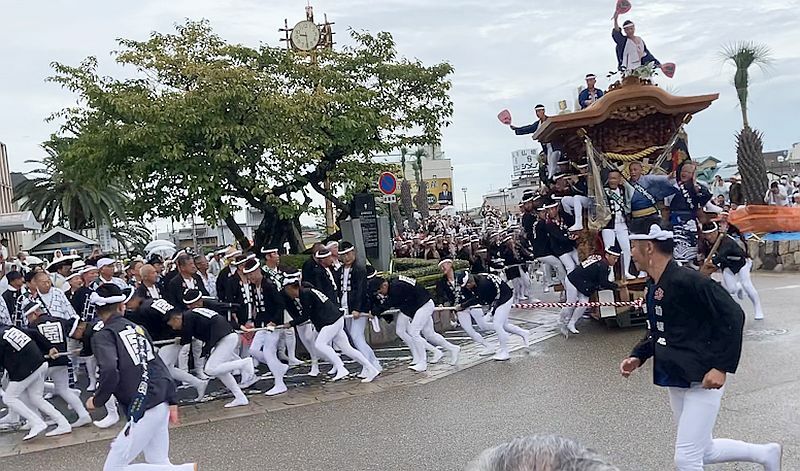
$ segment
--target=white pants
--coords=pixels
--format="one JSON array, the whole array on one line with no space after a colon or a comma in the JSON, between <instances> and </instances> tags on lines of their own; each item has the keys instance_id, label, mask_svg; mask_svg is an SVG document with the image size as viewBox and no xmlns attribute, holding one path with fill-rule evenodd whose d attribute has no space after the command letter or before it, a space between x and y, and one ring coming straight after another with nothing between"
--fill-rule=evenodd
<instances>
[{"instance_id":1,"label":"white pants","mask_svg":"<svg viewBox=\"0 0 800 471\"><path fill-rule=\"evenodd\" d=\"M370 363L377 368L380 366L379 362L373 350L367 342L365 336L365 332L368 322L368 318L366 315L362 315L357 319L353 318L346 321L347 329L354 346Z\"/></svg>"},{"instance_id":2,"label":"white pants","mask_svg":"<svg viewBox=\"0 0 800 471\"><path fill-rule=\"evenodd\" d=\"M563 307L560 313L560 322L562 326L570 325L574 328L576 323L581 318L587 307ZM566 293L566 303L587 302L589 298L578 291L568 278L564 280L564 285Z\"/></svg>"},{"instance_id":3,"label":"white pants","mask_svg":"<svg viewBox=\"0 0 800 471\"><path fill-rule=\"evenodd\" d=\"M180 471L190 471L194 469L194 464L172 465L169 460L169 406L165 403L161 403L145 412L142 418L136 423L128 423L112 442L103 470L108 471L167 471L171 470ZM146 463L138 464L129 464L142 452Z\"/></svg>"},{"instance_id":4,"label":"white pants","mask_svg":"<svg viewBox=\"0 0 800 471\"><path fill-rule=\"evenodd\" d=\"M421 365L427 366L427 359L425 353L426 343L430 343L448 350L455 350L457 347L449 342L441 335L435 331L432 317L435 307L433 300L432 299L416 311L408 329L408 333L411 338L421 360Z\"/></svg>"},{"instance_id":5,"label":"white pants","mask_svg":"<svg viewBox=\"0 0 800 471\"><path fill-rule=\"evenodd\" d=\"M308 352L311 358L312 364L317 364L319 359L319 355L315 348L315 343L318 335L314 327L311 323L305 323L296 327L297 333L298 336Z\"/></svg>"},{"instance_id":6,"label":"white pants","mask_svg":"<svg viewBox=\"0 0 800 471\"><path fill-rule=\"evenodd\" d=\"M509 317L513 301L514 300L510 300L495 309L493 320L493 324L498 338L500 354L509 352L508 344L509 334L512 333L517 335L527 340L528 332L509 322Z\"/></svg>"},{"instance_id":7,"label":"white pants","mask_svg":"<svg viewBox=\"0 0 800 471\"><path fill-rule=\"evenodd\" d=\"M51 378L53 386L52 389L53 394L59 396L69 405L72 410L78 414L79 418L89 416L89 414L80 398L79 394L77 394L69 387L70 377L67 366L53 366L48 368L47 375Z\"/></svg>"},{"instance_id":8,"label":"white pants","mask_svg":"<svg viewBox=\"0 0 800 471\"><path fill-rule=\"evenodd\" d=\"M279 335L279 340L277 349L279 353L286 351L287 358L291 361L297 360L296 353L296 338L294 329L289 328L287 329L281 329Z\"/></svg>"},{"instance_id":9,"label":"white pants","mask_svg":"<svg viewBox=\"0 0 800 471\"><path fill-rule=\"evenodd\" d=\"M253 366L249 358L242 359L236 353L239 342L238 334L234 333L230 333L221 339L212 350L205 364L205 373L210 376L217 377L234 395L235 399L243 399L245 396L232 375L233 371L247 371L248 365Z\"/></svg>"},{"instance_id":10,"label":"white pants","mask_svg":"<svg viewBox=\"0 0 800 471\"><path fill-rule=\"evenodd\" d=\"M558 167L557 163L560 159L561 155L561 151L553 150L551 146L547 146L548 148L547 156L548 170L548 177L552 180L556 173Z\"/></svg>"},{"instance_id":11,"label":"white pants","mask_svg":"<svg viewBox=\"0 0 800 471\"><path fill-rule=\"evenodd\" d=\"M522 298L526 296L525 286L523 281L522 276L520 276L509 281L511 285L515 302L519 302Z\"/></svg>"},{"instance_id":12,"label":"white pants","mask_svg":"<svg viewBox=\"0 0 800 471\"><path fill-rule=\"evenodd\" d=\"M344 331L344 318L340 317L335 323L324 327L319 331L314 346L317 352L322 356L329 360L339 374L346 370L343 362L341 358L332 347L331 344L335 344L341 351L345 355L356 361L368 370L375 369L364 355L363 355L351 345Z\"/></svg>"},{"instance_id":13,"label":"white pants","mask_svg":"<svg viewBox=\"0 0 800 471\"><path fill-rule=\"evenodd\" d=\"M763 313L759 296L752 282L750 274L752 267L752 260L748 259L745 265L739 272L735 274L728 268L723 269L722 273L723 277L723 285L735 300L739 287L739 283L753 304L756 318L763 318Z\"/></svg>"},{"instance_id":14,"label":"white pants","mask_svg":"<svg viewBox=\"0 0 800 471\"><path fill-rule=\"evenodd\" d=\"M613 247L615 239L618 242L622 252L622 266L623 278L631 273L629 271L632 257L631 254L631 245L629 237L629 230L625 222L615 222L614 229L603 229L601 232L604 248Z\"/></svg>"},{"instance_id":15,"label":"white pants","mask_svg":"<svg viewBox=\"0 0 800 471\"><path fill-rule=\"evenodd\" d=\"M591 201L588 197L580 195L576 195L574 196L565 196L562 200L562 204L567 213L574 215L575 221L574 225L570 227L570 230L579 230L583 228L583 210L591 205Z\"/></svg>"},{"instance_id":16,"label":"white pants","mask_svg":"<svg viewBox=\"0 0 800 471\"><path fill-rule=\"evenodd\" d=\"M410 334L411 318L402 313L398 313L396 320L396 334L409 348L412 358L412 364L416 366L421 359L425 359L425 364L427 364L425 351L437 351L437 349L427 341L425 341L425 345L421 355L417 352L415 341Z\"/></svg>"},{"instance_id":17,"label":"white pants","mask_svg":"<svg viewBox=\"0 0 800 471\"><path fill-rule=\"evenodd\" d=\"M472 307L472 308L460 311L456 313L460 325L467 335L475 342L484 346L488 346L488 342L479 334L475 330L472 326L472 320L474 319L479 328L483 331L495 330L492 324L485 321L483 310L479 307Z\"/></svg>"},{"instance_id":18,"label":"white pants","mask_svg":"<svg viewBox=\"0 0 800 471\"><path fill-rule=\"evenodd\" d=\"M82 357L86 367L88 380L88 389L92 391L96 390L97 380L97 369L98 367L96 358L93 355L85 357Z\"/></svg>"},{"instance_id":19,"label":"white pants","mask_svg":"<svg viewBox=\"0 0 800 471\"><path fill-rule=\"evenodd\" d=\"M677 471L702 471L704 465L736 461L745 462L764 463L768 458L767 447L728 439L713 439L712 435L724 389L703 389L700 384L693 384L691 388L668 388L669 399L677 429L674 460Z\"/></svg>"},{"instance_id":20,"label":"white pants","mask_svg":"<svg viewBox=\"0 0 800 471\"><path fill-rule=\"evenodd\" d=\"M3 400L8 407L10 412L13 412L24 418L33 426L44 425L44 421L37 411L41 411L54 420L59 426L68 424L66 418L50 403L44 399L44 383L48 368L47 363L43 363L37 370L21 381L10 381L3 395Z\"/></svg>"},{"instance_id":21,"label":"white pants","mask_svg":"<svg viewBox=\"0 0 800 471\"><path fill-rule=\"evenodd\" d=\"M552 278L549 268L555 271L557 279L562 283L566 276L566 271L564 265L559 258L552 255L548 255L546 256L538 257L537 259L542 265L542 271L545 276L544 281L546 285L552 284Z\"/></svg>"},{"instance_id":22,"label":"white pants","mask_svg":"<svg viewBox=\"0 0 800 471\"><path fill-rule=\"evenodd\" d=\"M284 379L288 367L279 360L277 356L278 346L281 333L277 331L257 331L254 337L250 349L251 356L258 361L267 365L274 378L275 386L285 386Z\"/></svg>"},{"instance_id":23,"label":"white pants","mask_svg":"<svg viewBox=\"0 0 800 471\"><path fill-rule=\"evenodd\" d=\"M565 269L567 274L568 274L580 263L578 254L576 248L571 251L558 257Z\"/></svg>"},{"instance_id":24,"label":"white pants","mask_svg":"<svg viewBox=\"0 0 800 471\"><path fill-rule=\"evenodd\" d=\"M197 339L193 339L191 343L180 347L179 352L179 359L178 357L179 368L185 372L189 372L189 357L190 349L194 359L195 372L203 371L204 360L201 356L203 346L203 342Z\"/></svg>"},{"instance_id":25,"label":"white pants","mask_svg":"<svg viewBox=\"0 0 800 471\"><path fill-rule=\"evenodd\" d=\"M186 371L175 367L180 355L182 355L184 349L179 344L170 344L159 347L158 355L164 363L173 379L189 384L196 389L202 386L203 381L190 374Z\"/></svg>"}]
</instances>

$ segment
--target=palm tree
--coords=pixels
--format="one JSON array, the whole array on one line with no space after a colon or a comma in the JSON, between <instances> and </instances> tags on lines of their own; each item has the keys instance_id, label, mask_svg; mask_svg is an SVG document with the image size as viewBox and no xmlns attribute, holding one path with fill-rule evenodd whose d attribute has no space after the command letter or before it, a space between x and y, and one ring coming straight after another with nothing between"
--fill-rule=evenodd
<instances>
[{"instance_id":1,"label":"palm tree","mask_svg":"<svg viewBox=\"0 0 800 471\"><path fill-rule=\"evenodd\" d=\"M66 225L72 230L81 230L104 224L113 227L117 214L124 220L126 203L129 201L120 187L110 183L101 186L67 176L63 158L59 151L61 144L52 141L42 144L47 156L41 161L27 161L31 163L38 163L44 166L26 173L33 176L19 185L15 190L14 201L19 202L21 210L31 210L37 220L41 221L46 231L57 225Z\"/></svg>"},{"instance_id":2,"label":"palm tree","mask_svg":"<svg viewBox=\"0 0 800 471\"><path fill-rule=\"evenodd\" d=\"M736 89L742 115L743 127L737 135L737 163L742 179L742 189L746 202L750 204L764 204L764 197L768 188L768 182L765 162L763 158L763 134L759 131L751 128L748 117L748 103L750 76L750 69L754 64L764 69L771 63L771 52L767 46L751 42L745 41L724 46L720 54L725 62L730 62L736 69L733 82Z\"/></svg>"}]
</instances>

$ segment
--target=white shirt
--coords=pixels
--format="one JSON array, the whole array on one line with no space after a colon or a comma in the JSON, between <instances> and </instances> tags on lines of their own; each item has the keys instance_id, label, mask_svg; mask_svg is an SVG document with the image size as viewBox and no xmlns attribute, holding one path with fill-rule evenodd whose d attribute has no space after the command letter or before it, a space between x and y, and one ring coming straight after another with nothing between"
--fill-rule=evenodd
<instances>
[{"instance_id":1,"label":"white shirt","mask_svg":"<svg viewBox=\"0 0 800 471\"><path fill-rule=\"evenodd\" d=\"M217 297L216 286L216 282L217 278L214 274L208 273L208 275L204 275L203 273L198 271L198 273L203 280L204 285L206 289L210 296L215 298Z\"/></svg>"},{"instance_id":2,"label":"white shirt","mask_svg":"<svg viewBox=\"0 0 800 471\"><path fill-rule=\"evenodd\" d=\"M341 306L345 311L349 313L348 296L350 280L350 275L351 267L347 266L343 266L342 283L341 291L342 293L340 301Z\"/></svg>"},{"instance_id":3,"label":"white shirt","mask_svg":"<svg viewBox=\"0 0 800 471\"><path fill-rule=\"evenodd\" d=\"M645 56L644 48L645 50L644 43L640 37L636 36L632 39L627 37L627 39L623 54L623 61L622 65L625 67L627 72L629 73L641 66L641 59Z\"/></svg>"},{"instance_id":4,"label":"white shirt","mask_svg":"<svg viewBox=\"0 0 800 471\"><path fill-rule=\"evenodd\" d=\"M148 287L145 285L152 299L161 299L161 295L158 289L155 284L152 286Z\"/></svg>"},{"instance_id":5,"label":"white shirt","mask_svg":"<svg viewBox=\"0 0 800 471\"><path fill-rule=\"evenodd\" d=\"M197 287L194 278L188 278L190 279L183 278L184 286L185 284L186 289L197 289Z\"/></svg>"}]
</instances>

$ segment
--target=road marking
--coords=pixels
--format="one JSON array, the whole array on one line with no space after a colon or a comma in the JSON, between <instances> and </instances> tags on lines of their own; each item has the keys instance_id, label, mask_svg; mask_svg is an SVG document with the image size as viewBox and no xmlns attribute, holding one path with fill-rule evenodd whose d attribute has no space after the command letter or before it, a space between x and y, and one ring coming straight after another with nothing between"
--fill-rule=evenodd
<instances>
[{"instance_id":1,"label":"road marking","mask_svg":"<svg viewBox=\"0 0 800 471\"><path fill-rule=\"evenodd\" d=\"M800 288L800 285L787 285L787 286L771 288L762 289L761 291L777 290L781 290L792 289Z\"/></svg>"}]
</instances>

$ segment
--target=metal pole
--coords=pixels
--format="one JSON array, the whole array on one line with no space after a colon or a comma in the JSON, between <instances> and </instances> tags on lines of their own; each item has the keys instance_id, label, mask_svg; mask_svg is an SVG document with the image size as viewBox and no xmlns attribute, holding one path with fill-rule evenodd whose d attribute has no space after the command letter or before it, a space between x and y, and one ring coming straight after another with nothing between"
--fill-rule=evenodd
<instances>
[{"instance_id":1,"label":"metal pole","mask_svg":"<svg viewBox=\"0 0 800 471\"><path fill-rule=\"evenodd\" d=\"M467 189L466 187L462 187L462 190L464 194L464 210L465 214L468 210L467 195Z\"/></svg>"}]
</instances>

